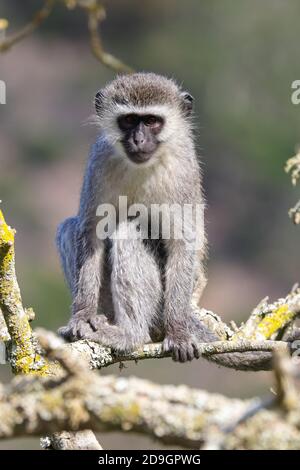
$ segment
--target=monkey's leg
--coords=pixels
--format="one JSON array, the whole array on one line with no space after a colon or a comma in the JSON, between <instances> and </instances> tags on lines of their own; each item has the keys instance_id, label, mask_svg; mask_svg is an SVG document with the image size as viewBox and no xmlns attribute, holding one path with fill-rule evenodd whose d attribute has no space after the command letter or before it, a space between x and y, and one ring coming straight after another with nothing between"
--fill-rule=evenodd
<instances>
[{"instance_id":1,"label":"monkey's leg","mask_svg":"<svg viewBox=\"0 0 300 470\"><path fill-rule=\"evenodd\" d=\"M97 312L98 307L102 260L104 250L101 241L96 241L94 246L88 241L94 239L90 236L87 236L79 230L79 221L77 217L73 217L65 220L59 227L57 235L57 244L65 275L72 294L72 314L68 325L59 329L59 333L68 340L75 340L81 338L98 327L99 319Z\"/></svg>"},{"instance_id":2,"label":"monkey's leg","mask_svg":"<svg viewBox=\"0 0 300 470\"><path fill-rule=\"evenodd\" d=\"M97 331L86 337L121 352L128 352L133 350L145 343L151 341L151 331L162 329L162 320L161 316L163 291L162 286L160 269L154 255L141 239L136 239L136 221L126 222L120 224L116 234L116 239L112 241L112 245L110 253L111 265L111 284L114 312L114 325L104 321Z\"/></svg>"}]
</instances>

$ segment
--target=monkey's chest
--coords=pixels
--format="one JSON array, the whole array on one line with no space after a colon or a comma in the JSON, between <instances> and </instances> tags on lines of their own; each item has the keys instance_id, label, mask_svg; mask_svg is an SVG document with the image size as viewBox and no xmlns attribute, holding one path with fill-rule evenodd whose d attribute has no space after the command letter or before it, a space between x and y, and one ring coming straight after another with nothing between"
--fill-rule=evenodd
<instances>
[{"instance_id":1,"label":"monkey's chest","mask_svg":"<svg viewBox=\"0 0 300 470\"><path fill-rule=\"evenodd\" d=\"M154 204L172 203L176 202L176 191L174 191L174 181L171 181L169 176L163 173L159 175L154 174L149 176L150 175L137 174L134 176L124 174L122 178L118 177L112 179L102 189L101 202L113 205L118 212L120 205L125 203L129 206L139 204L149 208Z\"/></svg>"}]
</instances>

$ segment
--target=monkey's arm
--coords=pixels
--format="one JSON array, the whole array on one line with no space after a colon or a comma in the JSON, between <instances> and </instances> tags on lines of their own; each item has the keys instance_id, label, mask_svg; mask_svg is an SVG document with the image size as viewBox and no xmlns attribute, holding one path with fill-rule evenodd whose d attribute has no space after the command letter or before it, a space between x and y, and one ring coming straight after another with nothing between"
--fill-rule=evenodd
<instances>
[{"instance_id":1,"label":"monkey's arm","mask_svg":"<svg viewBox=\"0 0 300 470\"><path fill-rule=\"evenodd\" d=\"M166 241L167 249L167 260L165 270L165 286L164 309L165 333L165 339L163 345L165 351L171 351L174 360L185 362L199 356L196 345L197 339L191 330L192 322L191 320L192 316L191 301L193 289L193 282L195 262L195 254L194 250L190 249L185 240L181 239L178 240L173 239Z\"/></svg>"}]
</instances>

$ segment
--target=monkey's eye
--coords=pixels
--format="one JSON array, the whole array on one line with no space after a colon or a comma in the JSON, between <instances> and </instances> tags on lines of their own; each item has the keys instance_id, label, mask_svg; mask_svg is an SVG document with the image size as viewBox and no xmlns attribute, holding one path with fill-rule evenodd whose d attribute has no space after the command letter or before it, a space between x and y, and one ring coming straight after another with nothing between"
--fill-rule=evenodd
<instances>
[{"instance_id":1,"label":"monkey's eye","mask_svg":"<svg viewBox=\"0 0 300 470\"><path fill-rule=\"evenodd\" d=\"M140 120L139 116L135 114L128 114L119 117L118 120L119 127L123 130L127 130L137 126Z\"/></svg>"},{"instance_id":2,"label":"monkey's eye","mask_svg":"<svg viewBox=\"0 0 300 470\"><path fill-rule=\"evenodd\" d=\"M143 117L143 121L145 125L150 127L154 129L159 129L161 128L163 124L163 120L161 117L153 115L147 115Z\"/></svg>"}]
</instances>

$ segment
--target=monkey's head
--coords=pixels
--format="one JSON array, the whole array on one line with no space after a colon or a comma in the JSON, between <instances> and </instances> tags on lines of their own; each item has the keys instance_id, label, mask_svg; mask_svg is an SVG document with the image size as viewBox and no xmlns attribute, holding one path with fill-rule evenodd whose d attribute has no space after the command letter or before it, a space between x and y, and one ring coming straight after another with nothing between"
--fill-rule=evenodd
<instances>
[{"instance_id":1,"label":"monkey's head","mask_svg":"<svg viewBox=\"0 0 300 470\"><path fill-rule=\"evenodd\" d=\"M174 81L152 73L137 73L121 76L111 82L97 93L95 97L95 106L101 127L112 144L118 146L125 157L135 164L140 165L152 163L163 153L163 149L176 138L180 140L180 133L189 126L189 118L193 105L193 99L190 94L181 90Z\"/></svg>"}]
</instances>

